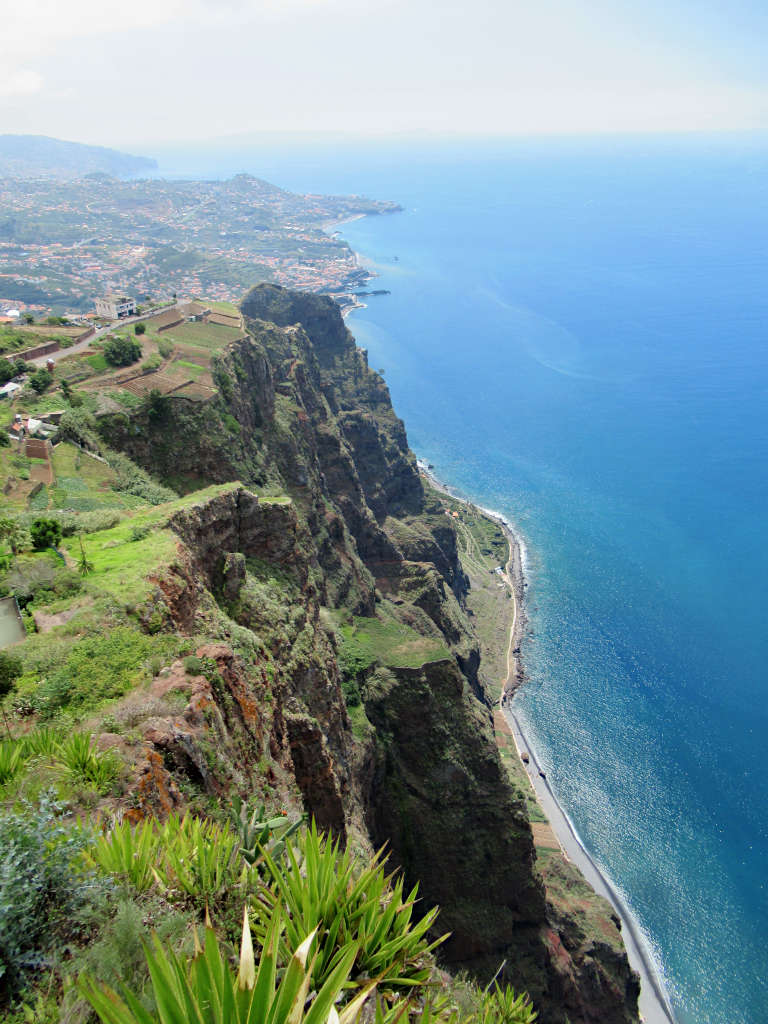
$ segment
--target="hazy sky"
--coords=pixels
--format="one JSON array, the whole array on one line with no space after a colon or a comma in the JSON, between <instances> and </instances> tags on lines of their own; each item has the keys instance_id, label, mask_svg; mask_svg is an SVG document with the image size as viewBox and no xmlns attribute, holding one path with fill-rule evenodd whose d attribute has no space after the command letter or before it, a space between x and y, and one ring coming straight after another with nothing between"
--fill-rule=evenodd
<instances>
[{"instance_id":1,"label":"hazy sky","mask_svg":"<svg viewBox=\"0 0 768 1024\"><path fill-rule=\"evenodd\" d=\"M212 137L263 130L346 130L357 133L424 132L520 133L673 130L768 130L768 0L462 0L122 0L0 0L3 52L0 74L0 131L41 133L81 141L125 146L138 142Z\"/></svg>"}]
</instances>

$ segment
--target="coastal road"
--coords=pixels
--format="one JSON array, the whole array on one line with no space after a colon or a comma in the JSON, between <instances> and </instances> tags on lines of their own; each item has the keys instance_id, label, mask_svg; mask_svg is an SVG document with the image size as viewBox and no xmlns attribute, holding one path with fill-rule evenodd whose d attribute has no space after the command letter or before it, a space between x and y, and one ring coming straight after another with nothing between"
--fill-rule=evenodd
<instances>
[{"instance_id":1,"label":"coastal road","mask_svg":"<svg viewBox=\"0 0 768 1024\"><path fill-rule=\"evenodd\" d=\"M512 652L519 645L522 621L519 617L519 603L522 596L522 568L519 544L513 533L501 522L510 546L510 556L502 576L510 591L514 604L507 658L507 677L501 685L501 710L510 728L523 767L526 771L539 803L543 810L566 858L576 866L594 890L611 904L622 923L622 935L631 966L641 977L640 1009L641 1019L647 1024L676 1024L669 1002L645 942L628 909L612 885L583 845L556 797L533 750L523 732L509 696L519 683L518 672L519 658ZM529 764L521 759L524 752L528 755Z\"/></svg>"}]
</instances>

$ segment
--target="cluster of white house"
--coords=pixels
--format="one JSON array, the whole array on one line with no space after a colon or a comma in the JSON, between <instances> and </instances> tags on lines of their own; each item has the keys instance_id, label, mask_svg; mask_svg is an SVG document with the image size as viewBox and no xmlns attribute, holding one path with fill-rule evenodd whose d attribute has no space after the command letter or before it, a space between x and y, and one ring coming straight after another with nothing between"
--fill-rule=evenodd
<instances>
[{"instance_id":1,"label":"cluster of white house","mask_svg":"<svg viewBox=\"0 0 768 1024\"><path fill-rule=\"evenodd\" d=\"M110 319L122 319L131 316L136 315L137 307L135 299L130 297L115 295L106 295L95 300L95 309L98 316Z\"/></svg>"}]
</instances>

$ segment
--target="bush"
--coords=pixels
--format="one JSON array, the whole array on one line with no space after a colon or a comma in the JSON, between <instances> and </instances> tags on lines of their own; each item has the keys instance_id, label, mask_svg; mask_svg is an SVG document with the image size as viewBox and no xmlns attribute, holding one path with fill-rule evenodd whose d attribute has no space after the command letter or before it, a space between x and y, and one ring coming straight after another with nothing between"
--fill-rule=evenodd
<instances>
[{"instance_id":1,"label":"bush","mask_svg":"<svg viewBox=\"0 0 768 1024\"><path fill-rule=\"evenodd\" d=\"M49 559L41 559L19 558L6 578L11 595L15 597L19 605L23 609L42 592L51 591L56 577L56 569Z\"/></svg>"},{"instance_id":2,"label":"bush","mask_svg":"<svg viewBox=\"0 0 768 1024\"><path fill-rule=\"evenodd\" d=\"M240 434L241 430L240 424L236 418L230 413L224 413L223 418L224 424L227 430L232 434L236 436Z\"/></svg>"},{"instance_id":3,"label":"bush","mask_svg":"<svg viewBox=\"0 0 768 1024\"><path fill-rule=\"evenodd\" d=\"M190 675L202 675L203 673L204 667L201 659L195 656L187 656L183 661L185 672Z\"/></svg>"},{"instance_id":4,"label":"bush","mask_svg":"<svg viewBox=\"0 0 768 1024\"><path fill-rule=\"evenodd\" d=\"M8 435L4 429L0 429L0 447L10 447L10 439Z\"/></svg>"},{"instance_id":5,"label":"bush","mask_svg":"<svg viewBox=\"0 0 768 1024\"><path fill-rule=\"evenodd\" d=\"M39 394L41 394L48 389L53 382L53 375L46 368L40 368L30 377L29 382L30 387Z\"/></svg>"},{"instance_id":6,"label":"bush","mask_svg":"<svg viewBox=\"0 0 768 1024\"><path fill-rule=\"evenodd\" d=\"M152 651L153 643L150 637L124 626L117 626L104 635L93 635L79 639L69 651L64 663L52 669L38 688L35 699L40 715L49 719L58 709L68 706L83 708L93 707L103 700L121 696L134 686L143 675L143 666Z\"/></svg>"},{"instance_id":7,"label":"bush","mask_svg":"<svg viewBox=\"0 0 768 1024\"><path fill-rule=\"evenodd\" d=\"M139 342L129 337L118 336L108 339L102 347L103 354L108 363L114 366L126 366L136 362L142 356L142 347Z\"/></svg>"},{"instance_id":8,"label":"bush","mask_svg":"<svg viewBox=\"0 0 768 1024\"><path fill-rule=\"evenodd\" d=\"M16 375L13 363L8 359L4 357L0 357L0 385L4 385Z\"/></svg>"},{"instance_id":9,"label":"bush","mask_svg":"<svg viewBox=\"0 0 768 1024\"><path fill-rule=\"evenodd\" d=\"M144 374L154 372L162 365L162 357L156 353L151 356L141 364L141 369Z\"/></svg>"},{"instance_id":10,"label":"bush","mask_svg":"<svg viewBox=\"0 0 768 1024\"><path fill-rule=\"evenodd\" d=\"M31 972L45 964L49 954L63 950L66 941L79 933L83 907L91 902L102 887L93 874L82 870L81 851L92 839L85 830L73 830L62 825L61 816L64 808L47 795L36 808L26 803L19 812L0 813L0 848L3 852L0 862L0 988L11 996L21 990Z\"/></svg>"},{"instance_id":11,"label":"bush","mask_svg":"<svg viewBox=\"0 0 768 1024\"><path fill-rule=\"evenodd\" d=\"M56 547L60 542L62 538L62 530L58 520L47 518L39 518L34 521L30 528L30 534L34 548L37 550L43 550L48 547Z\"/></svg>"},{"instance_id":12,"label":"bush","mask_svg":"<svg viewBox=\"0 0 768 1024\"><path fill-rule=\"evenodd\" d=\"M146 538L150 532L150 526L147 524L133 525L130 532L130 542L137 542Z\"/></svg>"},{"instance_id":13,"label":"bush","mask_svg":"<svg viewBox=\"0 0 768 1024\"><path fill-rule=\"evenodd\" d=\"M160 354L163 358L167 358L174 352L174 344L169 338L158 338L157 343L157 347Z\"/></svg>"},{"instance_id":14,"label":"bush","mask_svg":"<svg viewBox=\"0 0 768 1024\"><path fill-rule=\"evenodd\" d=\"M146 472L121 453L111 452L109 456L109 464L118 476L113 488L141 497L149 503L155 505L173 500L178 497L174 492L153 480Z\"/></svg>"},{"instance_id":15,"label":"bush","mask_svg":"<svg viewBox=\"0 0 768 1024\"><path fill-rule=\"evenodd\" d=\"M99 439L95 417L86 410L71 408L62 414L55 441L70 441L82 447L99 451Z\"/></svg>"},{"instance_id":16,"label":"bush","mask_svg":"<svg viewBox=\"0 0 768 1024\"><path fill-rule=\"evenodd\" d=\"M23 665L21 659L17 656L6 651L0 650L0 703L14 689L16 679L23 674Z\"/></svg>"},{"instance_id":17,"label":"bush","mask_svg":"<svg viewBox=\"0 0 768 1024\"><path fill-rule=\"evenodd\" d=\"M134 335L139 336L146 334L146 324L142 323L136 323L134 326Z\"/></svg>"}]
</instances>

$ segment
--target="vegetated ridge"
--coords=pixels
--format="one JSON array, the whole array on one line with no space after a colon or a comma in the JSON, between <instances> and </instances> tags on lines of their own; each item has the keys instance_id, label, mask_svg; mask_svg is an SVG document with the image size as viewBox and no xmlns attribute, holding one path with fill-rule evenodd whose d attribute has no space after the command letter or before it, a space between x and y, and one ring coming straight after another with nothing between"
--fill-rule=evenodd
<instances>
[{"instance_id":1,"label":"vegetated ridge","mask_svg":"<svg viewBox=\"0 0 768 1024\"><path fill-rule=\"evenodd\" d=\"M1 134L0 139L0 177L25 177L36 176L66 178L78 177L92 173L108 174L117 177L126 177L157 168L157 161L148 157L130 155L110 148L66 141L41 135L21 134Z\"/></svg>"},{"instance_id":2,"label":"vegetated ridge","mask_svg":"<svg viewBox=\"0 0 768 1024\"><path fill-rule=\"evenodd\" d=\"M542 1022L621 1024L637 1021L637 980L630 970L615 917L572 871L557 869L559 893L539 873L525 793L505 764L494 740L492 701L484 686L478 638L468 611L469 582L460 562L455 525L438 496L424 487L382 377L370 369L331 299L261 284L241 302L247 335L216 354L211 368L217 394L206 402L153 393L136 409L93 417L76 410L62 416L59 443L99 452L122 474L122 486L151 504L84 538L91 569L85 591L62 602L75 617L19 647L26 668L19 687L32 713L44 718L77 713L125 763L120 782L108 803L135 820L190 809L203 813L238 794L304 810L350 849L367 851L386 843L409 884L419 883L424 906L440 905L439 931L452 933L440 952L443 965L489 980L495 973L530 994ZM106 625L124 640L118 666L113 647L104 653L98 636ZM105 657L123 673L98 689L98 659ZM95 672L94 686L66 674L70 661ZM199 673L173 659L194 650ZM142 667L154 651L159 662L149 675ZM34 670L46 659L46 682ZM77 559L74 537L66 548ZM46 611L61 613L60 599Z\"/></svg>"}]
</instances>

